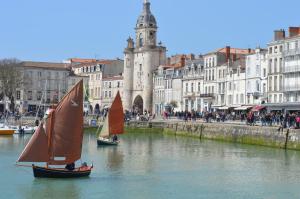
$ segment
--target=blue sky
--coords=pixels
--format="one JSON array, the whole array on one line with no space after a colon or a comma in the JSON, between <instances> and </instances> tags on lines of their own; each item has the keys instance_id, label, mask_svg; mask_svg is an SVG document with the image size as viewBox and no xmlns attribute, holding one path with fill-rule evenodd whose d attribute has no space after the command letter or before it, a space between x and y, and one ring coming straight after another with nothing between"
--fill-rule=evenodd
<instances>
[{"instance_id":1,"label":"blue sky","mask_svg":"<svg viewBox=\"0 0 300 199\"><path fill-rule=\"evenodd\" d=\"M71 57L94 58L123 58L123 52L128 36L134 36L134 29L137 18L142 9L142 0L31 0L0 0L0 58L14 57L21 60L50 61L58 62ZM265 47L267 42L271 41L273 37L273 30L293 26L300 26L299 10L300 0L247 0L180 0L150 0L152 12L156 17L159 26L158 39L168 48L168 55L179 53L189 53L202 54L227 45L243 48L254 48L258 46Z\"/></svg>"}]
</instances>

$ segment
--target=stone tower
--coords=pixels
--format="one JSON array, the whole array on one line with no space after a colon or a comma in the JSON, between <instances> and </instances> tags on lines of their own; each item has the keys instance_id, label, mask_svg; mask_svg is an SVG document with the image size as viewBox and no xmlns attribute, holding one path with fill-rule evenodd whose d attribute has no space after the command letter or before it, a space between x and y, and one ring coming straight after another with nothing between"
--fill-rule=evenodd
<instances>
[{"instance_id":1,"label":"stone tower","mask_svg":"<svg viewBox=\"0 0 300 199\"><path fill-rule=\"evenodd\" d=\"M127 46L124 52L124 95L123 100L125 110L132 110L137 111L141 113L145 110L152 111L153 85L153 72L157 69L159 65L164 65L166 62L166 48L163 46L157 44L157 25L156 20L150 9L150 3L148 0L144 0L143 6L143 10L141 14L138 18L135 30L136 34L136 46L133 39L129 37L127 41Z\"/></svg>"}]
</instances>

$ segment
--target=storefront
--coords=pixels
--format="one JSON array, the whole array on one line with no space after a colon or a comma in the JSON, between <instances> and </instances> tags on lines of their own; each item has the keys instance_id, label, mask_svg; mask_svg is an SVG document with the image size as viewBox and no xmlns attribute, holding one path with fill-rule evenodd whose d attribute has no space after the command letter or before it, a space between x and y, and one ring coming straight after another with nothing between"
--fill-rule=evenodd
<instances>
[{"instance_id":1,"label":"storefront","mask_svg":"<svg viewBox=\"0 0 300 199\"><path fill-rule=\"evenodd\" d=\"M287 113L291 113L300 112L300 103L292 102L294 103L278 103L268 104L264 104L265 107L266 105L267 111L268 112L279 112L284 114Z\"/></svg>"}]
</instances>

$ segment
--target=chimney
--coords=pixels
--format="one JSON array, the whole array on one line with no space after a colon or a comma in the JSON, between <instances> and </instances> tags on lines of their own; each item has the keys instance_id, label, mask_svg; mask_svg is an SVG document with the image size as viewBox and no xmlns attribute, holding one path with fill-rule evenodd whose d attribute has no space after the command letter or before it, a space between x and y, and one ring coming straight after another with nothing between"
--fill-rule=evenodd
<instances>
[{"instance_id":1,"label":"chimney","mask_svg":"<svg viewBox=\"0 0 300 199\"><path fill-rule=\"evenodd\" d=\"M180 61L181 67L185 66L185 56L183 56L185 55L181 56L181 63Z\"/></svg>"},{"instance_id":2,"label":"chimney","mask_svg":"<svg viewBox=\"0 0 300 199\"><path fill-rule=\"evenodd\" d=\"M289 27L289 37L291 37L295 36L300 35L300 27Z\"/></svg>"},{"instance_id":3,"label":"chimney","mask_svg":"<svg viewBox=\"0 0 300 199\"><path fill-rule=\"evenodd\" d=\"M230 54L231 49L230 46L226 46L226 61L229 61L230 60L231 52Z\"/></svg>"},{"instance_id":4,"label":"chimney","mask_svg":"<svg viewBox=\"0 0 300 199\"><path fill-rule=\"evenodd\" d=\"M281 30L275 30L274 33L274 40L276 41L285 39L285 30L283 29L279 29Z\"/></svg>"},{"instance_id":5,"label":"chimney","mask_svg":"<svg viewBox=\"0 0 300 199\"><path fill-rule=\"evenodd\" d=\"M251 48L248 48L248 54L251 54L252 50Z\"/></svg>"}]
</instances>

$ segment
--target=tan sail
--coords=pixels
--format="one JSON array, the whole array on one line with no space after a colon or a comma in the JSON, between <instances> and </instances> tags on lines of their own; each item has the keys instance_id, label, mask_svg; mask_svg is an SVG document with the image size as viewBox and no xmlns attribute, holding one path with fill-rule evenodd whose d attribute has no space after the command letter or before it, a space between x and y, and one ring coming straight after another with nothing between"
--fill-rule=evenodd
<instances>
[{"instance_id":1,"label":"tan sail","mask_svg":"<svg viewBox=\"0 0 300 199\"><path fill-rule=\"evenodd\" d=\"M57 106L55 110L50 118L50 128L51 128L49 137L49 151L50 159L49 164L54 165L62 165L71 163L76 161L81 158L82 145L83 133L83 81L81 80L60 102Z\"/></svg>"},{"instance_id":2,"label":"tan sail","mask_svg":"<svg viewBox=\"0 0 300 199\"><path fill-rule=\"evenodd\" d=\"M119 91L118 92L110 108L108 116L109 126L109 131L110 135L121 134L125 133L124 132L124 115L122 103L121 97Z\"/></svg>"},{"instance_id":3,"label":"tan sail","mask_svg":"<svg viewBox=\"0 0 300 199\"><path fill-rule=\"evenodd\" d=\"M20 156L18 160L18 162L47 162L49 161L48 148L48 139L43 126L42 122L31 138L23 151Z\"/></svg>"},{"instance_id":4,"label":"tan sail","mask_svg":"<svg viewBox=\"0 0 300 199\"><path fill-rule=\"evenodd\" d=\"M99 139L100 137L104 138L108 138L110 134L109 135L109 130L108 125L109 127L108 120L108 115L105 119L103 126L99 135Z\"/></svg>"}]
</instances>

